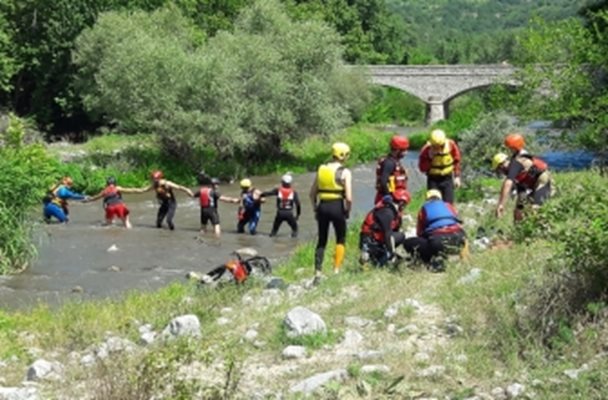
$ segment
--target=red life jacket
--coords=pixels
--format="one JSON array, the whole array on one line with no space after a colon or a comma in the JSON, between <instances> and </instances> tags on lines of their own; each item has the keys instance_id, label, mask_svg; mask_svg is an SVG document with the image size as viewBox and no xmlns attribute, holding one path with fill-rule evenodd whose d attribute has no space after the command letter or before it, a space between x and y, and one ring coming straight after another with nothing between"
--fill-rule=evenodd
<instances>
[{"instance_id":1,"label":"red life jacket","mask_svg":"<svg viewBox=\"0 0 608 400\"><path fill-rule=\"evenodd\" d=\"M121 202L122 200L120 192L118 190L115 185L109 185L104 189L103 194L103 202L105 205L116 204Z\"/></svg>"},{"instance_id":2,"label":"red life jacket","mask_svg":"<svg viewBox=\"0 0 608 400\"><path fill-rule=\"evenodd\" d=\"M277 208L281 210L289 210L293 209L294 203L294 190L290 187L282 187L278 189L277 200Z\"/></svg>"},{"instance_id":3,"label":"red life jacket","mask_svg":"<svg viewBox=\"0 0 608 400\"><path fill-rule=\"evenodd\" d=\"M384 243L385 239L384 232L377 221L376 222L375 213L376 211L386 207L393 207L380 202L375 205L375 206L366 216L362 225L360 233L364 235L371 236L376 242L380 243ZM400 213L393 209L394 211L394 217L391 223L391 230L396 231L401 224L401 213Z\"/></svg>"},{"instance_id":4,"label":"red life jacket","mask_svg":"<svg viewBox=\"0 0 608 400\"><path fill-rule=\"evenodd\" d=\"M402 189L407 190L407 184L408 178L407 173L405 169L402 165L400 161L393 159L395 162L395 167L391 174L389 178L388 186L391 193L398 189ZM381 178L384 165L384 161L391 156L386 156L379 159L376 169L376 188L379 192L382 188Z\"/></svg>"},{"instance_id":5,"label":"red life jacket","mask_svg":"<svg viewBox=\"0 0 608 400\"><path fill-rule=\"evenodd\" d=\"M237 283L242 283L248 278L249 272L244 263L238 260L232 260L225 264L226 268L230 271L234 278Z\"/></svg>"},{"instance_id":6,"label":"red life jacket","mask_svg":"<svg viewBox=\"0 0 608 400\"><path fill-rule=\"evenodd\" d=\"M199 202L201 207L204 208L215 207L215 203L213 195L213 189L209 187L201 187L199 191Z\"/></svg>"},{"instance_id":7,"label":"red life jacket","mask_svg":"<svg viewBox=\"0 0 608 400\"><path fill-rule=\"evenodd\" d=\"M528 154L521 154L516 157L526 158L532 161L532 163L528 169L524 163L524 168L515 178L516 183L531 189L535 187L537 182L540 175L548 169L548 166L546 162L539 158Z\"/></svg>"}]
</instances>

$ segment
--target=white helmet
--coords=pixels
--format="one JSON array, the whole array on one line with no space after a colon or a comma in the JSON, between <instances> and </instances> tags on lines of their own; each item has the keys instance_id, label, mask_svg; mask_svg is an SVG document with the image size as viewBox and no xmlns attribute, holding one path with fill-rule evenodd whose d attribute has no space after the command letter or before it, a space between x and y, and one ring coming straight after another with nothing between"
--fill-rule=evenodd
<instances>
[{"instance_id":1,"label":"white helmet","mask_svg":"<svg viewBox=\"0 0 608 400\"><path fill-rule=\"evenodd\" d=\"M291 174L286 174L282 176L281 181L284 184L289 185L293 182L293 178Z\"/></svg>"}]
</instances>

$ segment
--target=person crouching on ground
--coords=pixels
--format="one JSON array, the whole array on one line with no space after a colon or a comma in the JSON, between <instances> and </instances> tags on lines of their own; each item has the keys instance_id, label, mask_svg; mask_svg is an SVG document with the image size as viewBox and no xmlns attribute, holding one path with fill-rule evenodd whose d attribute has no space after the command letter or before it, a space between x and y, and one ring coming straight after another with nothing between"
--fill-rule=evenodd
<instances>
[{"instance_id":1,"label":"person crouching on ground","mask_svg":"<svg viewBox=\"0 0 608 400\"><path fill-rule=\"evenodd\" d=\"M426 193L426 201L419 211L417 219L417 236L405 240L404 247L409 254L429 265L430 269L434 271L443 271L445 267L445 258L450 254L459 254L466 244L466 235L462 227L456 210L452 204L443 201L440 192L434 188Z\"/></svg>"},{"instance_id":2,"label":"person crouching on ground","mask_svg":"<svg viewBox=\"0 0 608 400\"><path fill-rule=\"evenodd\" d=\"M163 171L157 170L151 173L151 178L152 184L145 190L148 191L153 189L156 193L156 197L160 205L157 215L156 222L156 227L161 228L165 217L170 230L174 230L175 227L173 221L177 207L177 203L174 190L179 190L193 197L193 194L190 189L174 183L168 180L164 179Z\"/></svg>"},{"instance_id":3,"label":"person crouching on ground","mask_svg":"<svg viewBox=\"0 0 608 400\"><path fill-rule=\"evenodd\" d=\"M200 210L201 233L206 233L207 225L210 221L213 226L215 236L219 238L221 236L220 217L219 219L218 205L219 201L236 204L237 204L241 201L237 198L221 195L217 188L219 182L215 179L210 177L203 172L198 175L198 182L200 186L199 190L194 195L195 198L199 198Z\"/></svg>"},{"instance_id":4,"label":"person crouching on ground","mask_svg":"<svg viewBox=\"0 0 608 400\"><path fill-rule=\"evenodd\" d=\"M504 206L514 186L517 192L517 201L514 213L514 222L523 220L525 206L528 202L534 208L541 206L551 195L551 190L552 181L547 164L541 159L528 153L525 149L525 140L521 134L513 133L506 136L505 145L512 153L510 159L505 153L497 153L492 160L492 169L505 176L502 186L496 210L496 215L499 219L504 213Z\"/></svg>"},{"instance_id":5,"label":"person crouching on ground","mask_svg":"<svg viewBox=\"0 0 608 400\"><path fill-rule=\"evenodd\" d=\"M240 205L238 211L237 233L245 233L245 225L248 225L248 230L251 235L255 235L257 232L257 228L261 215L261 205L264 200L261 195L261 191L253 187L250 179L246 178L240 181L241 192Z\"/></svg>"},{"instance_id":6,"label":"person crouching on ground","mask_svg":"<svg viewBox=\"0 0 608 400\"><path fill-rule=\"evenodd\" d=\"M53 216L61 223L67 223L69 220L69 215L68 200L86 200L87 196L72 191L73 180L68 175L62 178L61 182L51 187L43 199L43 216L46 223L50 223Z\"/></svg>"},{"instance_id":7,"label":"person crouching on ground","mask_svg":"<svg viewBox=\"0 0 608 400\"><path fill-rule=\"evenodd\" d=\"M129 217L130 212L122 198L122 193L144 193L148 188L125 188L117 185L116 177L108 177L106 181L106 187L99 193L84 201L87 202L91 202L103 198L103 206L105 210L105 225L111 225L115 217L119 218L123 223L125 228L130 229L132 228Z\"/></svg>"},{"instance_id":8,"label":"person crouching on ground","mask_svg":"<svg viewBox=\"0 0 608 400\"><path fill-rule=\"evenodd\" d=\"M403 209L410 200L409 194L404 189L399 189L390 194L384 196L366 216L361 227L359 247L361 252L360 257L360 263L365 267L369 261L375 266L383 266L392 261L395 255L395 249L405 241L405 235L400 230L402 222L402 215Z\"/></svg>"},{"instance_id":9,"label":"person crouching on ground","mask_svg":"<svg viewBox=\"0 0 608 400\"><path fill-rule=\"evenodd\" d=\"M277 210L270 235L270 237L276 236L281 225L285 220L292 230L291 237L294 238L298 236L298 224L297 222L301 213L301 206L298 194L292 187L293 177L289 174L284 174L281 179L281 187L270 190L262 193L262 197L273 196L277 197L276 202Z\"/></svg>"}]
</instances>

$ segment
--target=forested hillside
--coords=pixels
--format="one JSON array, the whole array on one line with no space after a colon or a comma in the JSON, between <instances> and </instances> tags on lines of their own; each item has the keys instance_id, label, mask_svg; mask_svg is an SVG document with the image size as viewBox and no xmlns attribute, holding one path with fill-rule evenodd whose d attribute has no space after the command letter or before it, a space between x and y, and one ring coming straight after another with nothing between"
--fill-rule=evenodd
<instances>
[{"instance_id":1,"label":"forested hillside","mask_svg":"<svg viewBox=\"0 0 608 400\"><path fill-rule=\"evenodd\" d=\"M387 0L387 6L403 19L413 35L414 46L408 52L408 64L429 63L494 63L512 59L515 42L514 35L522 28L528 25L530 19L537 16L547 21L555 21L575 16L578 10L586 4L585 0L439 0L428 1L407 0Z\"/></svg>"}]
</instances>

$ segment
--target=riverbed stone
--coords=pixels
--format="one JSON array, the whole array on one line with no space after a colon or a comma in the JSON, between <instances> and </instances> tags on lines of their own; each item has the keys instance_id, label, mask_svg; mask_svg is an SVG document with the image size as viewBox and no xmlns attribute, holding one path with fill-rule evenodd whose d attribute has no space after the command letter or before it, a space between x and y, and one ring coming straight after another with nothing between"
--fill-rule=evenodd
<instances>
[{"instance_id":1,"label":"riverbed stone","mask_svg":"<svg viewBox=\"0 0 608 400\"><path fill-rule=\"evenodd\" d=\"M305 357L307 353L307 349L303 346L291 345L285 348L282 352L282 357L285 359L300 359Z\"/></svg>"},{"instance_id":2,"label":"riverbed stone","mask_svg":"<svg viewBox=\"0 0 608 400\"><path fill-rule=\"evenodd\" d=\"M314 392L329 382L334 381L342 381L348 377L348 372L344 369L338 369L314 375L306 379L291 387L289 390L292 393L297 393L310 394Z\"/></svg>"},{"instance_id":3,"label":"riverbed stone","mask_svg":"<svg viewBox=\"0 0 608 400\"><path fill-rule=\"evenodd\" d=\"M292 338L295 337L317 333L325 333L327 329L326 325L322 318L317 314L306 308L301 306L297 306L288 312L284 320L284 324L287 329L287 336Z\"/></svg>"},{"instance_id":4,"label":"riverbed stone","mask_svg":"<svg viewBox=\"0 0 608 400\"><path fill-rule=\"evenodd\" d=\"M196 338L201 338L201 329L200 322L197 316L192 314L184 315L175 318L167 325L163 331L163 337L179 337L186 336Z\"/></svg>"},{"instance_id":5,"label":"riverbed stone","mask_svg":"<svg viewBox=\"0 0 608 400\"><path fill-rule=\"evenodd\" d=\"M386 365L365 365L361 367L361 373L367 374L376 373L389 373L391 368Z\"/></svg>"},{"instance_id":6,"label":"riverbed stone","mask_svg":"<svg viewBox=\"0 0 608 400\"><path fill-rule=\"evenodd\" d=\"M50 380L55 380L59 378L62 372L63 367L60 363L56 362L51 362L44 359L38 359L31 364L27 371L26 378L27 381Z\"/></svg>"},{"instance_id":7,"label":"riverbed stone","mask_svg":"<svg viewBox=\"0 0 608 400\"><path fill-rule=\"evenodd\" d=\"M37 388L33 387L0 387L0 400L39 400L40 398Z\"/></svg>"}]
</instances>

